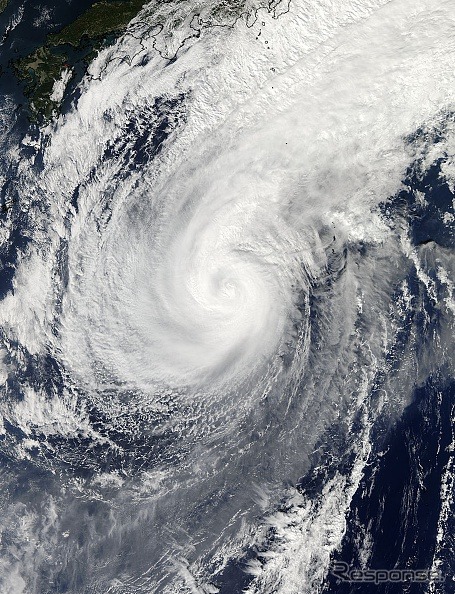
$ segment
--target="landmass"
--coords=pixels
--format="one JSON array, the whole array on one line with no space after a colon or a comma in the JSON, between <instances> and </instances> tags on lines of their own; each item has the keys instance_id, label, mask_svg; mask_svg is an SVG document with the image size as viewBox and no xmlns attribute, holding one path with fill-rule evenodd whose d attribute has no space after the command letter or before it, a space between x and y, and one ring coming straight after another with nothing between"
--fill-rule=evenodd
<instances>
[{"instance_id":1,"label":"landmass","mask_svg":"<svg viewBox=\"0 0 455 594\"><path fill-rule=\"evenodd\" d=\"M74 65L81 62L87 63L104 44L114 40L125 30L128 24L140 11L146 0L120 0L110 1L106 0L94 4L76 19L57 33L47 35L44 45L39 47L32 53L16 61L14 67L19 78L24 82L26 95L29 100L31 120L41 122L49 119L58 111L63 94L59 86L65 85L72 79ZM0 0L0 10L5 3L9 0Z\"/></svg>"},{"instance_id":2,"label":"landmass","mask_svg":"<svg viewBox=\"0 0 455 594\"><path fill-rule=\"evenodd\" d=\"M69 44L78 48L86 37L87 41L99 40L109 33L119 33L123 31L131 20L136 16L146 2L143 0L118 0L114 1L109 1L99 2L95 4L72 23L63 28L59 33L48 36L48 44L54 47L63 44Z\"/></svg>"},{"instance_id":3,"label":"landmass","mask_svg":"<svg viewBox=\"0 0 455 594\"><path fill-rule=\"evenodd\" d=\"M134 19L149 0L103 0L95 3L72 22L64 27L59 32L50 34L46 38L44 44L28 55L15 61L14 66L17 76L24 84L25 93L29 101L30 117L33 122L42 123L49 120L58 113L68 85L72 83L74 87L85 71L90 62L101 48L113 42L125 32L130 22ZM289 11L290 0L271 0L259 1L257 7L246 9L246 0L234 0L230 2L222 1L207 10L211 13L202 18L201 14L194 14L190 26L191 32L182 40L175 53L190 39L198 37L203 29L215 26L233 27L238 19L245 17L248 26L252 26L256 20L258 10L265 9L276 18ZM144 13L145 23L151 22L147 33L156 36L165 30L164 23L154 22L153 6L148 13ZM162 52L158 46L153 46L163 57L170 60L175 56ZM173 26L177 26L177 21L173 21ZM1 4L9 0L0 0Z\"/></svg>"}]
</instances>

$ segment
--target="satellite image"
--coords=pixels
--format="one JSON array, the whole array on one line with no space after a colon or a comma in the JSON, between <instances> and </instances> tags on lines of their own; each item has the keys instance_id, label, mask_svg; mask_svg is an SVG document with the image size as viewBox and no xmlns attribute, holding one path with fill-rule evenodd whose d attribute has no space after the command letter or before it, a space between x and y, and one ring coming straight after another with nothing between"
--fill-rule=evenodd
<instances>
[{"instance_id":1,"label":"satellite image","mask_svg":"<svg viewBox=\"0 0 455 594\"><path fill-rule=\"evenodd\" d=\"M455 594L455 248L455 0L0 0L0 594Z\"/></svg>"}]
</instances>

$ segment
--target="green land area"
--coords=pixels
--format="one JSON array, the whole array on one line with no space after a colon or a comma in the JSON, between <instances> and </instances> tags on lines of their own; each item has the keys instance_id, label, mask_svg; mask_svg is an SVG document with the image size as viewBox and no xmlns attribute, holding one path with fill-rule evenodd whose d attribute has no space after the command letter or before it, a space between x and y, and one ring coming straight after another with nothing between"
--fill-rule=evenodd
<instances>
[{"instance_id":1,"label":"green land area","mask_svg":"<svg viewBox=\"0 0 455 594\"><path fill-rule=\"evenodd\" d=\"M48 35L43 45L30 54L15 61L14 66L18 78L23 81L26 95L29 101L31 120L37 122L44 122L52 118L59 111L60 101L53 94L54 84L66 73L70 79L74 72L73 67L79 65L78 70L80 74L102 46L113 41L126 29L129 23L149 0L101 0L94 3L78 17L59 31ZM215 21L223 19L224 22L233 22L245 9L245 0L220 0L212 10L211 16ZM9 0L0 0L0 9L7 4Z\"/></svg>"},{"instance_id":2,"label":"green land area","mask_svg":"<svg viewBox=\"0 0 455 594\"><path fill-rule=\"evenodd\" d=\"M75 20L63 28L60 32L48 35L44 45L38 48L32 53L16 61L14 65L17 75L25 83L25 92L29 100L32 119L36 121L42 121L51 118L58 108L58 102L51 99L54 83L60 79L65 69L70 69L77 61L88 60L106 41L107 36L113 38L124 31L129 23L140 11L146 0L119 0L109 1L105 0L94 4ZM8 0L0 0L0 10L6 6Z\"/></svg>"},{"instance_id":3,"label":"green land area","mask_svg":"<svg viewBox=\"0 0 455 594\"><path fill-rule=\"evenodd\" d=\"M79 46L85 37L89 39L98 39L110 33L123 31L127 25L137 14L145 3L145 0L128 0L126 1L100 2L95 4L72 23L63 28L59 33L48 36L48 43L52 45L69 44L75 47Z\"/></svg>"},{"instance_id":4,"label":"green land area","mask_svg":"<svg viewBox=\"0 0 455 594\"><path fill-rule=\"evenodd\" d=\"M9 0L0 0L0 13L4 11L7 6L9 2Z\"/></svg>"}]
</instances>

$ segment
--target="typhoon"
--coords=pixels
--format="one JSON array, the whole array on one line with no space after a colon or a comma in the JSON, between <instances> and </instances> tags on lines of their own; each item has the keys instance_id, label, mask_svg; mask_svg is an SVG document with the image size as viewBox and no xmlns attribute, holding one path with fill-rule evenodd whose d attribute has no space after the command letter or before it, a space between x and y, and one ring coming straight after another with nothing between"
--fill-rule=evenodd
<instances>
[{"instance_id":1,"label":"typhoon","mask_svg":"<svg viewBox=\"0 0 455 594\"><path fill-rule=\"evenodd\" d=\"M0 402L1 509L0 590L6 594L239 594L402 593L404 583L356 584L333 575L333 563L342 559L351 568L427 570L425 581L408 582L409 592L452 592L453 578L453 405L455 114L455 4L449 0L301 0L221 4L190 1L147 4L121 35L97 53L62 112L46 123L19 130L13 95L2 92L2 152L0 177L5 205L1 219Z\"/></svg>"}]
</instances>

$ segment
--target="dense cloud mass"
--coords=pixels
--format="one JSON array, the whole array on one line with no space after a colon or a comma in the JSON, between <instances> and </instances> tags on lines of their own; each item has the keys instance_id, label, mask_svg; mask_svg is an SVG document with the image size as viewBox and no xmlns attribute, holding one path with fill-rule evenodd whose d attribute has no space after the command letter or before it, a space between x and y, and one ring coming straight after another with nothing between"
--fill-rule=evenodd
<instances>
[{"instance_id":1,"label":"dense cloud mass","mask_svg":"<svg viewBox=\"0 0 455 594\"><path fill-rule=\"evenodd\" d=\"M119 42L101 52L91 64L74 105L39 134L18 157L17 188L20 199L16 214L27 229L27 243L19 252L12 287L1 302L4 452L21 470L6 466L5 482L34 466L30 492L5 506L9 535L2 558L4 593L231 592L300 594L320 591L333 550L340 545L346 526L345 516L371 450L374 428L391 426L411 400L413 387L440 368L453 372L453 253L431 236L419 245L413 236L409 206L396 198L437 161L440 179L454 190L453 162L455 79L454 11L452 1L292 0L290 4L264 7L225 26L208 26L186 42L196 11L193 5L167 3L154 10L177 28L166 33L138 18ZM317 494L299 487L299 481L322 461L328 465ZM431 329L418 317L431 304L439 323ZM234 560L242 564L243 581L231 582ZM453 230L453 216L447 211L437 223ZM174 60L166 59L181 46Z\"/></svg>"}]
</instances>

